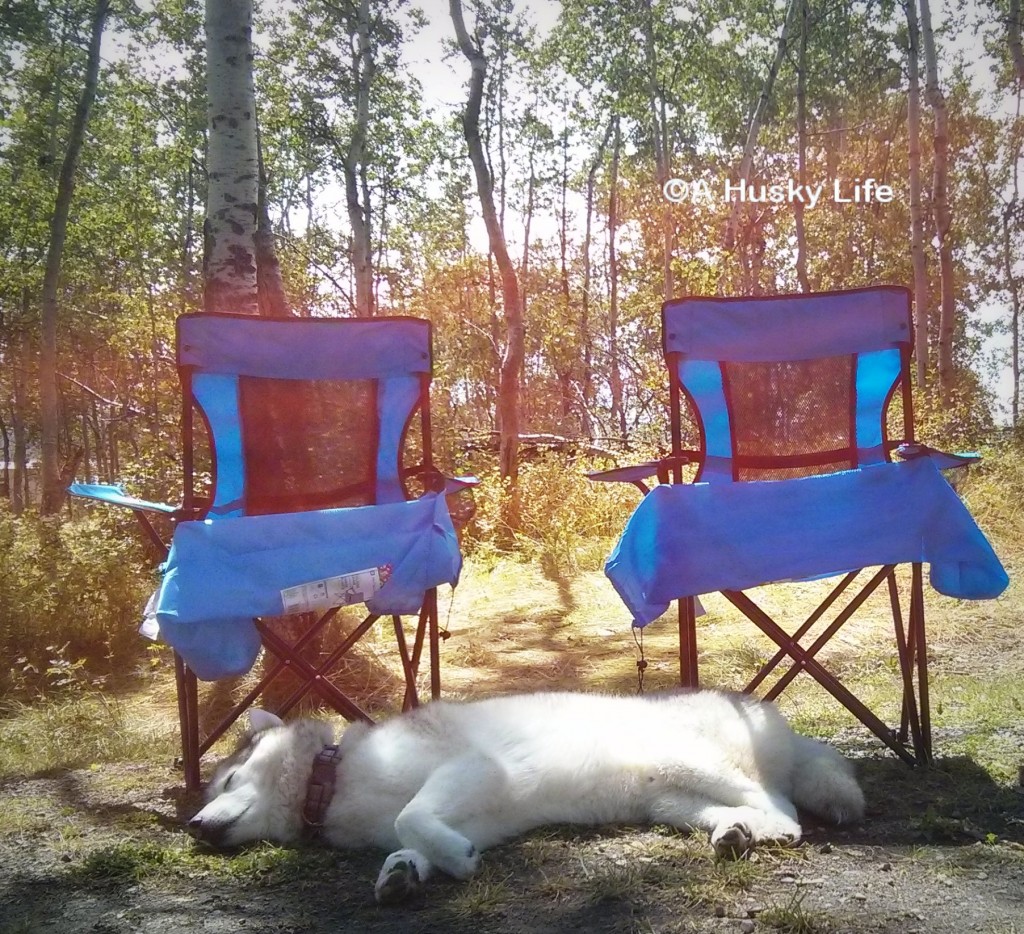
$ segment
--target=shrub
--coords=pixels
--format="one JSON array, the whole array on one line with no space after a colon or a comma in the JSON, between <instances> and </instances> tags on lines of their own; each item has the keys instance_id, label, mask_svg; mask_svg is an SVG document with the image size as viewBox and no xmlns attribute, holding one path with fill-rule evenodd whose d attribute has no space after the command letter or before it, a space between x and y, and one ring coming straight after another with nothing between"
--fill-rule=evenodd
<instances>
[{"instance_id":1,"label":"shrub","mask_svg":"<svg viewBox=\"0 0 1024 934\"><path fill-rule=\"evenodd\" d=\"M600 483L586 479L586 471L593 468L582 459L566 463L564 456L548 455L521 465L519 475L520 505L520 526L512 536L517 549L548 564L550 568L566 571L591 570L601 565L613 540L620 534L626 520L640 500L639 491L629 485ZM485 553L508 536L508 530L501 527L509 494L508 487L495 472L482 472L480 485L475 492L477 513L466 534L466 550Z\"/></svg>"},{"instance_id":2,"label":"shrub","mask_svg":"<svg viewBox=\"0 0 1024 934\"><path fill-rule=\"evenodd\" d=\"M83 679L125 670L124 666L142 655L145 646L136 634L148 588L152 587L152 575L145 570L143 555L130 526L117 517L100 515L99 511L71 520L27 514L16 518L0 506L0 654L9 666L0 672L0 688L43 690L48 687L68 686Z\"/></svg>"}]
</instances>

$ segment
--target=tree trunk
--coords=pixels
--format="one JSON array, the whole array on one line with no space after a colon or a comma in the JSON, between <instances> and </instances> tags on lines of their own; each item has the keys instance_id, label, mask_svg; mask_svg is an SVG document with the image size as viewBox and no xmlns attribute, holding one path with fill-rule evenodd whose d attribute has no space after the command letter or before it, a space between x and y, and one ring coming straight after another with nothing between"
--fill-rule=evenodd
<instances>
[{"instance_id":1,"label":"tree trunk","mask_svg":"<svg viewBox=\"0 0 1024 934\"><path fill-rule=\"evenodd\" d=\"M10 500L11 488L11 436L6 422L0 416L0 436L2 440L3 471L0 477L0 498Z\"/></svg>"},{"instance_id":2,"label":"tree trunk","mask_svg":"<svg viewBox=\"0 0 1024 934\"><path fill-rule=\"evenodd\" d=\"M561 303L561 317L567 324L571 317L571 290L568 263L569 236L568 231L568 207L567 203L569 184L569 133L567 125L561 135L561 159L559 210L559 283ZM560 362L559 383L562 389L562 417L567 422L573 407L572 389L573 385L573 374L576 370L575 361L567 361L563 358ZM568 102L563 102L563 110L568 112ZM586 418L585 414L581 422L581 429Z\"/></svg>"},{"instance_id":3,"label":"tree trunk","mask_svg":"<svg viewBox=\"0 0 1024 934\"><path fill-rule=\"evenodd\" d=\"M908 66L909 80L908 103L909 176L909 204L911 224L911 253L914 282L915 336L915 361L917 385L922 391L927 386L929 336L929 309L928 282L924 241L924 224L921 197L920 86L919 50L920 34L915 0L905 0L905 10L908 27Z\"/></svg>"},{"instance_id":4,"label":"tree trunk","mask_svg":"<svg viewBox=\"0 0 1024 934\"><path fill-rule=\"evenodd\" d=\"M807 181L806 170L807 129L806 122L806 81L809 20L808 0L800 0L800 33L798 49L797 80L797 180L802 192ZM810 286L807 268L807 251L804 204L800 198L795 198L793 202L794 210L795 232L797 244L796 269L800 290L805 293L810 291Z\"/></svg>"},{"instance_id":5,"label":"tree trunk","mask_svg":"<svg viewBox=\"0 0 1024 934\"><path fill-rule=\"evenodd\" d=\"M26 425L26 417L28 410L28 374L30 369L27 343L23 334L16 332L12 349L12 363L13 399L12 410L13 466L10 496L12 513L19 517L30 502L30 495L28 475L28 431ZM26 285L22 290L22 316L27 319L32 301L31 291Z\"/></svg>"},{"instance_id":6,"label":"tree trunk","mask_svg":"<svg viewBox=\"0 0 1024 934\"><path fill-rule=\"evenodd\" d=\"M938 372L941 400L945 405L951 402L954 388L953 345L955 326L955 303L952 240L950 236L951 212L948 201L949 132L946 102L939 84L937 58L932 27L929 0L920 0L921 27L927 74L926 97L933 111L933 147L934 151L932 200L932 212L938 246L940 279L940 306L937 351Z\"/></svg>"},{"instance_id":7,"label":"tree trunk","mask_svg":"<svg viewBox=\"0 0 1024 934\"><path fill-rule=\"evenodd\" d=\"M592 235L592 225L596 179L597 172L603 161L605 149L612 132L614 120L610 120L606 127L604 136L588 172L587 179L585 230L583 248L584 276L581 303L581 342L583 346L583 367L581 392L583 415L582 425L585 436L591 439L595 436L592 415L593 385L592 354L590 326L590 298L592 267L590 254Z\"/></svg>"},{"instance_id":8,"label":"tree trunk","mask_svg":"<svg viewBox=\"0 0 1024 934\"><path fill-rule=\"evenodd\" d=\"M619 218L618 205L618 180L621 149L621 127L619 118L615 116L613 144L609 187L608 229L609 296L609 373L612 422L617 424L622 442L626 443L627 429L623 398L623 391L618 348L619 286L617 240Z\"/></svg>"},{"instance_id":9,"label":"tree trunk","mask_svg":"<svg viewBox=\"0 0 1024 934\"><path fill-rule=\"evenodd\" d=\"M753 155L763 118L772 94L775 81L784 59L796 9L801 5L802 0L790 0L778 42L775 58L767 76L760 96L751 119L740 167L738 183L748 181L753 160ZM730 252L736 247L736 232L741 204L739 199L733 198L724 238L724 248Z\"/></svg>"},{"instance_id":10,"label":"tree trunk","mask_svg":"<svg viewBox=\"0 0 1024 934\"><path fill-rule=\"evenodd\" d=\"M348 149L343 158L347 207L353 242L352 260L355 280L355 312L357 316L368 317L374 314L374 276L372 260L372 229L368 187L365 183L365 153L369 116L369 96L376 69L370 37L370 23L369 0L360 0L356 19L355 48L352 58L352 78L356 93L356 106L355 121Z\"/></svg>"},{"instance_id":11,"label":"tree trunk","mask_svg":"<svg viewBox=\"0 0 1024 934\"><path fill-rule=\"evenodd\" d=\"M519 280L521 284L521 303L525 314L528 304L528 281L530 250L530 241L535 205L536 175L535 158L535 150L531 142L528 155L529 176L527 184L527 198L525 207L523 252L519 274Z\"/></svg>"},{"instance_id":12,"label":"tree trunk","mask_svg":"<svg viewBox=\"0 0 1024 934\"><path fill-rule=\"evenodd\" d=\"M651 0L645 0L643 26L648 102L650 113L657 190L661 191L670 176L671 168L665 103L658 84L656 47L654 32L654 14ZM663 199L661 207L662 233L663 298L667 301L673 297L675 291L672 264L675 244L671 205L667 199Z\"/></svg>"},{"instance_id":13,"label":"tree trunk","mask_svg":"<svg viewBox=\"0 0 1024 934\"><path fill-rule=\"evenodd\" d=\"M498 265L501 280L502 304L506 329L506 341L500 369L498 400L499 430L499 467L501 477L509 483L511 498L505 524L514 531L518 526L518 463L520 384L525 348L525 326L518 280L495 209L492 178L488 168L479 130L479 122L487 64L481 48L470 36L465 24L461 0L450 0L450 12L461 51L471 65L470 92L462 119L464 134L475 173L478 194L492 252Z\"/></svg>"},{"instance_id":14,"label":"tree trunk","mask_svg":"<svg viewBox=\"0 0 1024 934\"><path fill-rule=\"evenodd\" d=\"M255 233L257 228L259 165L252 58L252 0L206 0L206 39L208 111L208 190L205 226L206 246L204 277L204 307L209 312L258 314L258 302Z\"/></svg>"},{"instance_id":15,"label":"tree trunk","mask_svg":"<svg viewBox=\"0 0 1024 934\"><path fill-rule=\"evenodd\" d=\"M1020 384L1020 342L1019 338L1021 301L1020 296L1020 287L1014 272L1014 257L1011 245L1010 224L1018 205L1015 197L1003 210L1001 219L1002 235L1002 257L1006 279L1011 298L1011 320L1010 324L1011 342L1011 371L1012 375L1011 420L1012 427L1016 429L1019 424Z\"/></svg>"},{"instance_id":16,"label":"tree trunk","mask_svg":"<svg viewBox=\"0 0 1024 934\"><path fill-rule=\"evenodd\" d=\"M269 317L288 317L291 313L290 305L286 294L279 260L277 255L272 224L270 218L267 195L268 180L263 159L262 142L257 123L258 187L258 200L257 223L255 235L255 248L257 272L257 290L259 315Z\"/></svg>"},{"instance_id":17,"label":"tree trunk","mask_svg":"<svg viewBox=\"0 0 1024 934\"><path fill-rule=\"evenodd\" d=\"M59 280L70 209L76 181L75 176L91 108L97 90L100 60L100 46L109 8L109 0L97 0L92 22L83 89L76 110L58 183L54 213L50 225L50 240L47 253L41 304L41 337L39 370L42 478L42 515L53 514L60 510L66 496L59 457L59 405L57 385L57 326L59 314L58 297Z\"/></svg>"},{"instance_id":18,"label":"tree trunk","mask_svg":"<svg viewBox=\"0 0 1024 934\"><path fill-rule=\"evenodd\" d=\"M1024 47L1022 47L1022 27L1021 0L1009 0L1008 35L1008 42L1014 69L1019 85L1024 85Z\"/></svg>"}]
</instances>

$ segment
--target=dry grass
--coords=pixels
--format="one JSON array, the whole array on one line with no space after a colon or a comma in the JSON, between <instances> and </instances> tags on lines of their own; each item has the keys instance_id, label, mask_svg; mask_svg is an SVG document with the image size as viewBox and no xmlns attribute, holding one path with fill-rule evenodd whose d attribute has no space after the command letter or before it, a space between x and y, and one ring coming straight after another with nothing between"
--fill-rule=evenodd
<instances>
[{"instance_id":1,"label":"dry grass","mask_svg":"<svg viewBox=\"0 0 1024 934\"><path fill-rule=\"evenodd\" d=\"M442 646L443 687L446 697L465 697L522 690L581 689L631 693L637 689L638 644L625 610L603 574L591 570L564 577L511 557L467 560L460 587L440 593L441 626L450 634ZM982 749L1000 726L1019 718L1024 699L1016 674L1024 667L1024 650L1018 637L1023 610L1017 581L997 600L970 604L926 593L935 723L982 729ZM124 761L173 748L176 720L173 678L167 665L162 673L133 693L112 697L97 691L78 698L12 708L0 725L0 775L65 765L71 748L78 764L102 760ZM896 717L899 687L887 593L882 586L819 655L825 664L888 718ZM758 665L775 654L777 648L718 595L705 597L706 615L698 620L702 684L740 690ZM395 661L394 634L389 620L378 623L336 678L344 689L375 714L393 711L401 704L402 686ZM827 736L859 727L851 716L806 676L800 674L778 701L799 730ZM678 637L672 611L640 633L645 660L644 690L668 689L678 684ZM759 588L754 595L771 615L801 621L830 581ZM204 704L222 708L253 685L260 666L245 678L203 687ZM339 620L337 631L353 624L352 614ZM420 693L430 691L423 672Z\"/></svg>"},{"instance_id":2,"label":"dry grass","mask_svg":"<svg viewBox=\"0 0 1024 934\"><path fill-rule=\"evenodd\" d=\"M637 689L640 645L645 659L644 690L668 689L678 684L678 636L672 610L638 634L630 629L628 613L602 573L588 559L558 563L548 551L506 557L484 549L468 556L459 588L439 593L440 623L448 636L441 647L444 696L461 697L539 689L582 689L629 693ZM951 600L926 589L934 725L961 728L960 753L999 746L999 727L1019 720L1024 696L1017 684L1024 662L1024 648L1019 637L1024 615L1021 587L1014 572L1024 551L1024 499L1013 492L1024 489L1024 459L1001 456L972 471L961 491L1010 570L1011 586L999 600L973 603ZM117 696L105 689L30 705L10 705L0 723L0 776L64 765L73 748L76 763L104 760L123 761L174 747L177 716L168 652L154 677ZM819 655L822 661L887 718L898 714L899 685L887 590L883 584ZM701 680L707 686L741 690L756 668L778 649L719 595L705 597L706 615L698 620ZM401 706L402 689L390 620L382 620L370 631L336 676L340 686L373 714L384 714ZM800 730L827 736L862 728L809 678L800 674L781 697L780 706ZM833 581L761 587L752 594L773 617L800 622ZM203 702L211 709L223 708L251 687L261 672L259 664L248 677L204 687ZM349 607L323 640L322 655L358 617ZM576 542L588 552L611 550L612 540L576 535ZM623 508L618 492L600 514L604 526ZM576 493L569 506L591 509L589 488ZM1007 749L1001 769L1009 775L1011 752ZM421 696L429 693L425 670L421 673ZM825 625L820 622L803 642L807 645ZM907 606L907 581L901 581L901 598Z\"/></svg>"}]
</instances>

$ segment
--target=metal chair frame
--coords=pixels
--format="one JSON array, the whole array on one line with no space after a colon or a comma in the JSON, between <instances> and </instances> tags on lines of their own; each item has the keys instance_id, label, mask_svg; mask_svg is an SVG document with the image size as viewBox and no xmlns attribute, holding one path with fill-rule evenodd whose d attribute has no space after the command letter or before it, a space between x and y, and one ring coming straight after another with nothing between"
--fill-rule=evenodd
<instances>
[{"instance_id":1,"label":"metal chair frame","mask_svg":"<svg viewBox=\"0 0 1024 934\"><path fill-rule=\"evenodd\" d=\"M845 575L794 630L787 630L744 591L723 590L722 595L779 648L772 658L754 674L743 690L749 694L763 687L770 675L788 660L789 666L763 696L775 700L801 671L813 678L902 760L911 765L929 763L932 755L922 564L912 563L910 573L910 599L905 621L894 564L881 567L858 590L850 588L865 568ZM882 583L887 585L899 665L902 696L901 723L895 728L888 726L841 682L816 656ZM643 478L657 474L660 483L682 484L684 466L697 464L695 482L700 481L707 457L705 426L699 406L679 377L682 355L668 348L666 313L677 302L666 302L662 309L666 367L669 374L671 455L639 468L621 468L590 475L595 479L632 482L645 496L650 490ZM899 344L899 372L880 411L885 460L902 444L914 444L913 402L910 377L912 327L906 327L907 338ZM680 684L688 688L699 687L696 596L677 599ZM733 455L733 482L745 482L738 477L739 468L813 468L835 459L836 451L803 455L753 456ZM888 410L898 390L902 405L902 439L890 440L886 428ZM700 432L696 451L684 445L684 398ZM835 618L808 646L801 643L812 629L833 609ZM783 295L757 298L759 302L798 301L807 296ZM908 326L910 321L909 291L898 289L905 294ZM857 467L855 444L850 451L851 467ZM749 301L748 299L713 299L717 302ZM840 607L841 596L849 599Z\"/></svg>"},{"instance_id":2,"label":"metal chair frame","mask_svg":"<svg viewBox=\"0 0 1024 934\"><path fill-rule=\"evenodd\" d=\"M382 616L370 612L349 631L324 661L315 665L302 658L303 649L338 615L338 606L315 615L295 641L289 643L268 619L254 619L264 651L274 658L254 687L225 714L203 729L197 677L179 653L174 651L178 711L181 735L181 762L188 791L199 789L201 758L266 691L270 684L288 671L302 678L302 682L273 712L285 716L309 693L315 693L324 703L350 721L372 721L369 714L328 679L329 674ZM197 415L203 424L213 449L212 428L193 389L194 367L182 362L181 334L179 329L178 364L182 401L181 417L183 497L180 509L138 502L120 502L133 510L146 537L166 558L170 548L146 513L154 510L168 514L172 523L205 518L211 509L211 500L196 493ZM440 697L441 686L437 587L427 589L411 637L401 616L391 616L404 683L402 710L408 710L420 704L417 686L420 665L426 647L431 699ZM408 414L402 434L402 448L415 414L420 416L421 463L399 473L403 487L409 478L419 476L426 489L441 491L446 481L433 467L430 392L431 372L419 373L419 394ZM430 322L404 317L373 320L376 327L394 319L426 326L429 345ZM342 327L357 328L365 319L329 319ZM242 316L197 314L185 318L234 318L251 322ZM309 319L289 319L279 324Z\"/></svg>"}]
</instances>

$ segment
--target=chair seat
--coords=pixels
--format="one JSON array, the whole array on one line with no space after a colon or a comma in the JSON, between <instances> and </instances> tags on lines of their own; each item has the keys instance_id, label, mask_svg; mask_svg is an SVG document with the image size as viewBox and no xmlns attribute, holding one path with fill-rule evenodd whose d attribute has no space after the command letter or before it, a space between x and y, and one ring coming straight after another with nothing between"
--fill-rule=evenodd
<instances>
[{"instance_id":1,"label":"chair seat","mask_svg":"<svg viewBox=\"0 0 1024 934\"><path fill-rule=\"evenodd\" d=\"M868 566L918 562L929 562L932 587L951 597L982 600L999 595L1009 583L1006 571L967 510L930 458L879 464L838 473L787 480L725 484L659 485L643 498L606 563L606 573L633 616L635 626L643 626L662 615L673 599L724 590L740 590L770 582L825 577Z\"/></svg>"},{"instance_id":2,"label":"chair seat","mask_svg":"<svg viewBox=\"0 0 1024 934\"><path fill-rule=\"evenodd\" d=\"M350 603L364 603L376 615L397 615L418 612L427 590L442 583L457 584L462 559L444 495L429 493L416 500L375 506L332 509L313 512L182 522L176 527L156 605L156 616L162 637L175 648L198 677L208 680L245 673L255 660L260 644L252 618L326 609Z\"/></svg>"}]
</instances>

